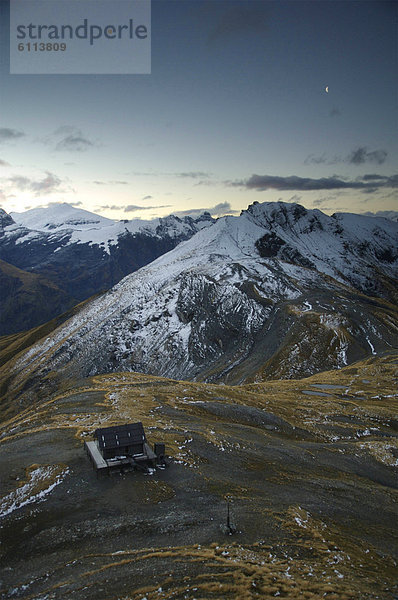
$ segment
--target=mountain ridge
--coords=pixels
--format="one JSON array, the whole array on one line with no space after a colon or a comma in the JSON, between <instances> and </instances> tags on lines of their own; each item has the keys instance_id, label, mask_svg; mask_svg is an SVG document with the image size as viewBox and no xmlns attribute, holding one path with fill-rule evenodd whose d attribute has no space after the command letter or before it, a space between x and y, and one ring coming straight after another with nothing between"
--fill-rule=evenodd
<instances>
[{"instance_id":1,"label":"mountain ridge","mask_svg":"<svg viewBox=\"0 0 398 600\"><path fill-rule=\"evenodd\" d=\"M63 203L46 209L33 209L26 212L9 215L1 209L0 216L0 259L26 272L40 276L55 285L64 296L63 303L64 310L71 306L71 298L77 303L110 288L126 275L148 263L190 237L202 228L210 226L213 220L207 212L194 219L190 217L181 218L172 216L151 221L115 221ZM12 310L4 323L3 333L7 334L31 328L41 324L43 320L34 316L42 311L40 299L30 315L25 314L25 321L16 328L15 323L19 323L21 316ZM59 302L52 303L49 295L48 302L48 319L59 315ZM11 308L14 299L10 296L7 301Z\"/></svg>"},{"instance_id":2,"label":"mountain ridge","mask_svg":"<svg viewBox=\"0 0 398 600\"><path fill-rule=\"evenodd\" d=\"M292 204L266 203L252 206L238 217L224 217L138 271L126 277L105 294L88 303L78 314L25 354L16 368L27 367L35 372L61 371L67 376L85 376L114 371L135 371L174 378L237 383L277 377L286 378L306 376L326 369L339 368L359 359L395 347L398 324L397 309L391 301L395 298L397 261L388 255L385 261L379 251L396 246L398 225L370 217L352 231L352 218L337 219ZM258 249L258 241L272 234L276 236L264 244ZM302 266L300 257L308 259L314 267ZM264 258L264 247L274 255ZM369 295L369 288L378 293Z\"/></svg>"}]
</instances>

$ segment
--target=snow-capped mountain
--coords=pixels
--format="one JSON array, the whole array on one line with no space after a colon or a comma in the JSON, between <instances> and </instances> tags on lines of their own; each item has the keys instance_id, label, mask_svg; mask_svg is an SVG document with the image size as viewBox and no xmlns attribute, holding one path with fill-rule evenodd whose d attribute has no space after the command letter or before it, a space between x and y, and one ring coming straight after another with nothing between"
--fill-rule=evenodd
<instances>
[{"instance_id":1,"label":"snow-capped mountain","mask_svg":"<svg viewBox=\"0 0 398 600\"><path fill-rule=\"evenodd\" d=\"M54 234L51 239L58 239L60 244L59 249L66 245L81 244L97 245L109 255L119 242L120 237L139 234L154 237L166 237L179 240L188 238L202 228L208 226L214 221L209 214L205 213L196 219L189 217L180 218L173 215L163 218L148 220L135 219L131 220L113 220L70 205L66 203L52 205L48 208L40 208L32 209L22 213L11 212L10 216L17 227L9 227L6 232L10 233L16 230L22 233L20 229L30 231L21 238L19 243L23 243L26 237L33 239L41 233L47 233Z\"/></svg>"},{"instance_id":2,"label":"snow-capped mountain","mask_svg":"<svg viewBox=\"0 0 398 600\"><path fill-rule=\"evenodd\" d=\"M108 292L87 304L79 313L26 353L19 361L16 369L29 369L42 374L53 371L85 376L108 371L137 371L177 378L236 382L271 377L296 377L330 368L340 367L362 357L378 353L396 344L398 324L397 311L391 301L396 293L398 225L387 220L346 214L329 217L318 211L310 211L297 204L267 203L252 205L238 217L224 217L148 265L123 279Z\"/></svg>"},{"instance_id":3,"label":"snow-capped mountain","mask_svg":"<svg viewBox=\"0 0 398 600\"><path fill-rule=\"evenodd\" d=\"M151 220L115 221L66 204L54 204L47 208L39 208L9 215L0 208L0 259L25 272L42 276L57 287L65 296L63 304L69 308L73 303L84 300L92 295L110 288L125 276L170 250L183 240L188 239L198 231L211 225L214 221L207 212L197 218L172 216ZM0 330L9 333L21 330L21 324L15 329L16 319L8 318L6 323L0 323ZM26 318L23 328L27 329L44 322L35 318L34 310ZM58 314L59 301L53 311L48 313L52 316Z\"/></svg>"},{"instance_id":4,"label":"snow-capped mountain","mask_svg":"<svg viewBox=\"0 0 398 600\"><path fill-rule=\"evenodd\" d=\"M20 213L11 211L10 215L14 222L21 226L34 231L52 232L58 230L94 230L113 225L115 221L76 207L66 203L55 203L46 208L35 208Z\"/></svg>"},{"instance_id":5,"label":"snow-capped mountain","mask_svg":"<svg viewBox=\"0 0 398 600\"><path fill-rule=\"evenodd\" d=\"M139 219L116 221L64 204L53 204L48 208L31 209L23 213L12 213L8 215L0 208L0 227L2 223L0 251L8 256L0 256L5 260L9 259L8 254L16 250L12 245L24 247L23 251L16 257L15 262L8 260L11 264L37 271L42 270L39 259L24 257L27 264L19 265L14 263L24 261L23 255L30 254L34 244L41 244L48 247L48 251L44 250L46 264L56 262L55 253L63 253L78 245L81 256L83 246L87 252L90 246L91 251L99 250L103 256L115 254L119 245L127 240L131 243L133 238L140 241L145 238L163 239L172 248L182 240L187 239L201 229L210 226L214 221L208 212L196 218L187 217L181 218L172 215L147 221ZM146 264L138 255L135 262ZM164 252L157 252L153 253L158 255Z\"/></svg>"}]
</instances>

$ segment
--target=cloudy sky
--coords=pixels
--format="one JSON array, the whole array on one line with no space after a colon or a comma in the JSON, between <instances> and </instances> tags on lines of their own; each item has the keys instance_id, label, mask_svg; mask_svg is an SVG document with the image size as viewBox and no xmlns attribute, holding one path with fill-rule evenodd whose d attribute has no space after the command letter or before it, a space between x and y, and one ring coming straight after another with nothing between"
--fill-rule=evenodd
<instances>
[{"instance_id":1,"label":"cloudy sky","mask_svg":"<svg viewBox=\"0 0 398 600\"><path fill-rule=\"evenodd\" d=\"M152 69L149 75L9 75L8 1L1 0L0 111L0 205L8 211L20 211L54 202L68 202L112 218L148 218L205 209L216 215L237 213L254 201L295 201L330 213L335 211L372 212L397 209L398 160L397 133L397 2L328 1L152 0Z\"/></svg>"}]
</instances>

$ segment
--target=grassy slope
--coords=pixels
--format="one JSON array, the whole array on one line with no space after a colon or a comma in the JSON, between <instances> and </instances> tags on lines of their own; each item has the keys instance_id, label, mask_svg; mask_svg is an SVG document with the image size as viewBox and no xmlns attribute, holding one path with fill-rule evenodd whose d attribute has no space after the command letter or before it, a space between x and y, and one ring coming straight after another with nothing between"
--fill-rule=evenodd
<instances>
[{"instance_id":1,"label":"grassy slope","mask_svg":"<svg viewBox=\"0 0 398 600\"><path fill-rule=\"evenodd\" d=\"M2 291L0 299L0 335L22 331L30 328L34 324L46 322L55 315L63 312L77 302L49 280L39 275L27 272L0 260L0 286Z\"/></svg>"},{"instance_id":2,"label":"grassy slope","mask_svg":"<svg viewBox=\"0 0 398 600\"><path fill-rule=\"evenodd\" d=\"M5 572L4 585L19 589L22 598L36 598L47 593L52 598L97 599L99 586L107 599L264 598L392 599L396 578L397 537L394 525L397 498L396 469L398 463L397 414L397 353L368 359L341 370L323 373L304 380L274 381L233 387L171 380L131 373L109 374L83 381L78 388L72 385L2 423L0 470L4 484L0 506L3 513L22 500L33 500L3 518L3 561L14 570ZM89 438L96 427L141 420L151 441L165 441L171 458L170 468L149 478L136 473L97 480L82 452L82 441ZM225 497L232 497L232 514L240 533L227 537L219 527L225 522ZM33 501L39 492L59 480L59 485L39 503ZM40 465L41 477L33 478ZM324 384L340 387L316 388Z\"/></svg>"},{"instance_id":3,"label":"grassy slope","mask_svg":"<svg viewBox=\"0 0 398 600\"><path fill-rule=\"evenodd\" d=\"M0 367L23 351L27 349L41 339L48 336L59 326L74 315L78 313L83 306L93 298L91 298L75 306L51 320L39 326L26 331L0 337Z\"/></svg>"},{"instance_id":4,"label":"grassy slope","mask_svg":"<svg viewBox=\"0 0 398 600\"><path fill-rule=\"evenodd\" d=\"M0 337L0 402L2 415L13 414L27 404L34 404L53 390L60 384L55 374L52 373L38 381L35 376L27 372L22 373L19 384L15 384L15 376L12 371L16 361L24 352L41 339L46 337L59 326L78 312L86 303L92 301L90 298L44 324L24 332ZM43 387L43 394L40 393L39 387ZM32 394L26 393L32 387Z\"/></svg>"}]
</instances>

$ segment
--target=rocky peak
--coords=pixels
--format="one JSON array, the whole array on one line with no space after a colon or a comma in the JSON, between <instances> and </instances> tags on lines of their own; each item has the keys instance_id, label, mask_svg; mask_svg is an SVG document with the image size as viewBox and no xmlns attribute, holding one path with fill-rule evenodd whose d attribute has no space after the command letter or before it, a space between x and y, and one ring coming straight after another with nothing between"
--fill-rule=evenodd
<instances>
[{"instance_id":1,"label":"rocky peak","mask_svg":"<svg viewBox=\"0 0 398 600\"><path fill-rule=\"evenodd\" d=\"M0 228L3 229L8 226L11 225L15 224L15 222L13 219L4 209L0 208Z\"/></svg>"},{"instance_id":2,"label":"rocky peak","mask_svg":"<svg viewBox=\"0 0 398 600\"><path fill-rule=\"evenodd\" d=\"M300 220L308 218L309 213L314 213L317 211L309 211L299 204L293 203L280 202L271 202L261 203L255 202L249 206L247 210L241 212L243 214L247 214L256 222L263 226L266 226L271 228L279 226L283 228L287 228L291 227Z\"/></svg>"},{"instance_id":3,"label":"rocky peak","mask_svg":"<svg viewBox=\"0 0 398 600\"><path fill-rule=\"evenodd\" d=\"M204 221L208 221L213 222L214 220L210 213L207 211L204 212L196 218L194 220L196 223Z\"/></svg>"}]
</instances>

